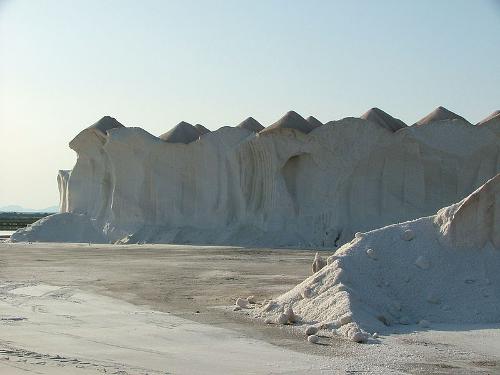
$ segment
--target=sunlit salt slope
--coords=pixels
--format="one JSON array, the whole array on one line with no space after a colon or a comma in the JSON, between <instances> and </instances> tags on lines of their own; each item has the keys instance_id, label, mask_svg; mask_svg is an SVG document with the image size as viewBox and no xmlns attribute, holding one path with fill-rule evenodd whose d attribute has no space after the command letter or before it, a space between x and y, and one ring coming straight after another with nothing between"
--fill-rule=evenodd
<instances>
[{"instance_id":1,"label":"sunlit salt slope","mask_svg":"<svg viewBox=\"0 0 500 375\"><path fill-rule=\"evenodd\" d=\"M358 233L350 243L346 244L327 260L327 265L290 291L278 297L261 308L255 308L256 316L275 322L287 323L289 318L284 315L293 313L295 323L333 330L355 341L365 341L375 332L385 332L392 326L400 324L419 324L424 329L436 323L500 323L500 214L500 173L462 201L438 211L436 215L386 227L365 233Z\"/></svg>"},{"instance_id":2,"label":"sunlit salt slope","mask_svg":"<svg viewBox=\"0 0 500 375\"><path fill-rule=\"evenodd\" d=\"M352 239L353 233L432 214L438 209L460 200L500 171L500 118L494 116L480 126L473 125L441 106L412 127L374 107L359 118L347 118L323 124L311 116L307 119L292 111L266 129L251 117L235 127L223 127L213 132L184 122L157 138L140 128L126 128L112 117L105 117L76 136L69 144L79 157L72 171L60 171L58 178L62 212L66 214L64 220L48 219L27 230L17 231L12 241L85 241L80 230L75 230L74 225L92 226L99 234L91 238L107 242L209 243L269 246L338 246ZM61 231L66 235L49 235Z\"/></svg>"}]
</instances>

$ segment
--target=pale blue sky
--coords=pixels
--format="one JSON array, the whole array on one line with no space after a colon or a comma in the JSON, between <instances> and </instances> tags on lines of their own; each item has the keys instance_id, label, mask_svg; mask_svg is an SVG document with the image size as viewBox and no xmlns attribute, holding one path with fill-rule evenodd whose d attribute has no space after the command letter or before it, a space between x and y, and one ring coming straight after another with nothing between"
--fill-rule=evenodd
<instances>
[{"instance_id":1,"label":"pale blue sky","mask_svg":"<svg viewBox=\"0 0 500 375\"><path fill-rule=\"evenodd\" d=\"M37 208L58 203L56 179L57 169L72 169L76 156L66 145L79 131L105 115L111 115L127 126L140 126L157 136L183 120L215 129L223 125L235 125L251 114L266 126L292 108L305 116L314 115L324 122L348 116L358 116L371 107L377 106L411 124L441 104L475 123L500 107L500 2L494 0L290 1L210 1L0 0L0 167L1 171L0 206L14 203Z\"/></svg>"}]
</instances>

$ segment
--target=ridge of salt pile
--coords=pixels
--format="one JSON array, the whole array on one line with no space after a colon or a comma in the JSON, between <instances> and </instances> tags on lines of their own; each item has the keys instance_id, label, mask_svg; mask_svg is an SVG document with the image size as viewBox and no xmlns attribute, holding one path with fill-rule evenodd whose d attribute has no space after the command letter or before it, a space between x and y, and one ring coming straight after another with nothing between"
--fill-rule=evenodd
<instances>
[{"instance_id":1,"label":"ridge of salt pile","mask_svg":"<svg viewBox=\"0 0 500 375\"><path fill-rule=\"evenodd\" d=\"M436 215L385 227L362 234L343 246L333 255L328 258L327 265L295 287L256 311L256 316L265 319L279 321L279 317L288 309L293 309L301 328L311 326L332 330L356 342L365 342L375 334L387 332L389 326L417 324L419 329L427 328L434 323L487 323L500 322L500 214L500 173L460 202L440 210ZM317 254L313 264L322 263Z\"/></svg>"}]
</instances>

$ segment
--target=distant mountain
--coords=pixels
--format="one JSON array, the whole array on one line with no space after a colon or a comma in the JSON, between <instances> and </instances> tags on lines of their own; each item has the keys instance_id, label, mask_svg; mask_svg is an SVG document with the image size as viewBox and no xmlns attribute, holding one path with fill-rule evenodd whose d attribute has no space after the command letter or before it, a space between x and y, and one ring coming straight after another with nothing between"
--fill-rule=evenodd
<instances>
[{"instance_id":1,"label":"distant mountain","mask_svg":"<svg viewBox=\"0 0 500 375\"><path fill-rule=\"evenodd\" d=\"M21 206L17 205L10 205L6 206L0 207L0 212L17 212L30 213L34 212L47 213L54 213L59 212L59 207L57 206L53 206L41 209L37 209L25 208Z\"/></svg>"}]
</instances>

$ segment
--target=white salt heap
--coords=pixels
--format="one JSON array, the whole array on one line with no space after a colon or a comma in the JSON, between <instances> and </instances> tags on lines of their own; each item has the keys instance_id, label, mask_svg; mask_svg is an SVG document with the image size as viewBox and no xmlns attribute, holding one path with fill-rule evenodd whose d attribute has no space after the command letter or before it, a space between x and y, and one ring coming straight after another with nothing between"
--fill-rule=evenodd
<instances>
[{"instance_id":1,"label":"white salt heap","mask_svg":"<svg viewBox=\"0 0 500 375\"><path fill-rule=\"evenodd\" d=\"M365 232L387 225L434 214L437 210L460 200L500 172L500 118L494 116L480 126L475 126L441 107L422 120L423 126L408 126L379 109L372 109L362 118L346 118L321 125L290 111L267 129L250 117L236 127L226 127L210 132L183 122L158 138L140 128L125 127L113 118L106 117L79 133L69 144L78 156L72 171L61 171L58 176L61 212L85 216L86 220L73 220L75 227L63 226L66 232L84 233L88 222L109 243L186 243L281 247L311 247L336 248L350 241L356 232ZM12 241L64 241L67 237L59 235L59 220L42 221L45 235L39 230L20 231L11 237ZM380 250L373 247L373 253L378 259Z\"/></svg>"},{"instance_id":2,"label":"white salt heap","mask_svg":"<svg viewBox=\"0 0 500 375\"><path fill-rule=\"evenodd\" d=\"M288 292L280 296L263 308L256 310L257 316L267 319L278 318L288 309L293 310L301 327L314 325L333 330L357 342L362 342L387 330L389 326L400 324L418 324L420 328L432 327L432 323L491 323L500 321L500 173L460 202L439 211L436 215L389 226L362 234L341 248L328 259L328 265ZM307 334L316 334L312 328Z\"/></svg>"}]
</instances>

